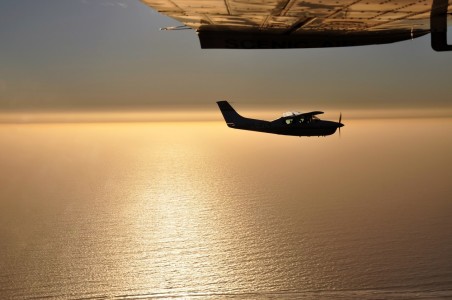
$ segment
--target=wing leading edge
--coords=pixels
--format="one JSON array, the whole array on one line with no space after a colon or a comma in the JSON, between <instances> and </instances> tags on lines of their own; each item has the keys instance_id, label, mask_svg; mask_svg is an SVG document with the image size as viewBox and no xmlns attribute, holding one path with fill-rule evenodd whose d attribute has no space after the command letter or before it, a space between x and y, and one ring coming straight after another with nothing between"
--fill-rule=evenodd
<instances>
[{"instance_id":1,"label":"wing leading edge","mask_svg":"<svg viewBox=\"0 0 452 300\"><path fill-rule=\"evenodd\" d=\"M411 39L430 33L435 33L436 47L432 37L432 47L439 51L448 46L446 41L447 19L452 13L452 5L446 0L251 0L247 1L239 0L140 0L145 4L197 31L202 48L255 49L310 48L336 47L381 44L389 43Z\"/></svg>"}]
</instances>

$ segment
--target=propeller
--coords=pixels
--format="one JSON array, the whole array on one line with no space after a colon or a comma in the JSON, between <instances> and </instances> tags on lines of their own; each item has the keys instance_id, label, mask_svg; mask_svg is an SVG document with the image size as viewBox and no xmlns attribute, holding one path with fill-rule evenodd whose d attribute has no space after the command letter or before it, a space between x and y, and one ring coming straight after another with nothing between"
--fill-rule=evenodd
<instances>
[{"instance_id":1,"label":"propeller","mask_svg":"<svg viewBox=\"0 0 452 300\"><path fill-rule=\"evenodd\" d=\"M344 125L341 123L342 117L342 113L340 113L339 120L339 125L338 130L339 128L339 136L341 136L341 127Z\"/></svg>"}]
</instances>

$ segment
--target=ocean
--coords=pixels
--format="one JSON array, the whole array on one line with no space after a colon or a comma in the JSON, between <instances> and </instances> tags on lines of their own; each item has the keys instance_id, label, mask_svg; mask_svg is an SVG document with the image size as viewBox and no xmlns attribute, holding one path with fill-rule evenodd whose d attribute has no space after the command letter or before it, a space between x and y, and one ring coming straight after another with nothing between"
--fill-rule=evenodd
<instances>
[{"instance_id":1,"label":"ocean","mask_svg":"<svg viewBox=\"0 0 452 300\"><path fill-rule=\"evenodd\" d=\"M183 299L417 299L452 298L452 119L420 119L345 120L341 136L299 138L229 129L223 122L0 124L0 299L134 299L138 298Z\"/></svg>"}]
</instances>

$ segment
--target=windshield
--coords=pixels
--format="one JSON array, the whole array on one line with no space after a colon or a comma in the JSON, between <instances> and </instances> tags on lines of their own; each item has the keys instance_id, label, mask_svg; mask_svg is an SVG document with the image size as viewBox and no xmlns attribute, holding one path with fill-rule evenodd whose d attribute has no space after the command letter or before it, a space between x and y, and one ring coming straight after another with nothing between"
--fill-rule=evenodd
<instances>
[{"instance_id":1,"label":"windshield","mask_svg":"<svg viewBox=\"0 0 452 300\"><path fill-rule=\"evenodd\" d=\"M282 117L293 117L301 114L300 112L296 111L287 111L289 112L284 112L282 115Z\"/></svg>"}]
</instances>

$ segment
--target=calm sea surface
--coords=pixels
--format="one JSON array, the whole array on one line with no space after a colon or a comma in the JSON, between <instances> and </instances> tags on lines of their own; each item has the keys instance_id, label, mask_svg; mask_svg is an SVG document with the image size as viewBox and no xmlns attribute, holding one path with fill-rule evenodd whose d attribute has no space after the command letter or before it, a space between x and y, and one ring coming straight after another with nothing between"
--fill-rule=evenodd
<instances>
[{"instance_id":1,"label":"calm sea surface","mask_svg":"<svg viewBox=\"0 0 452 300\"><path fill-rule=\"evenodd\" d=\"M0 125L0 299L71 298L75 299L134 298L255 299L399 299L452 298L452 119L432 120L402 120L346 121L341 137L311 138L286 137L228 129L223 123L38 124L30 125Z\"/></svg>"}]
</instances>

